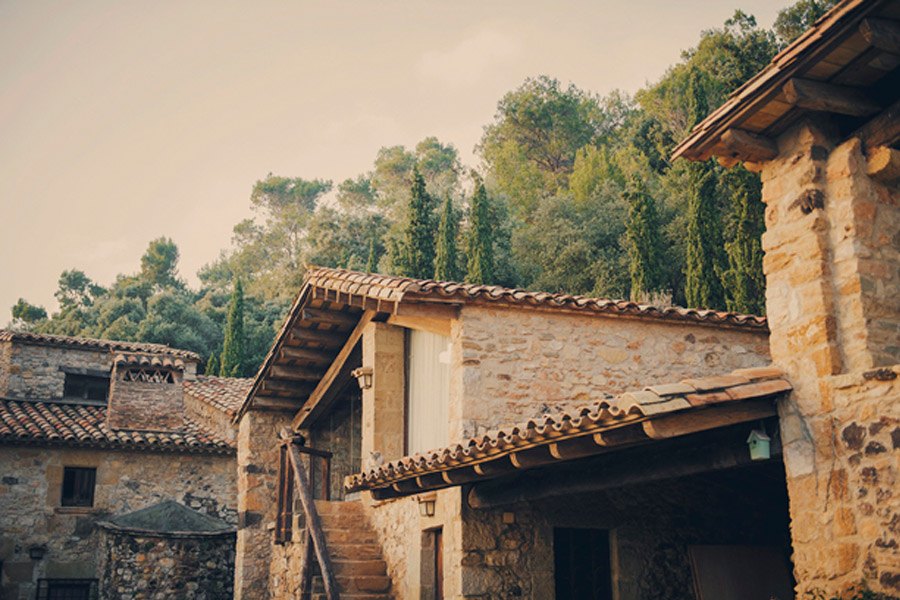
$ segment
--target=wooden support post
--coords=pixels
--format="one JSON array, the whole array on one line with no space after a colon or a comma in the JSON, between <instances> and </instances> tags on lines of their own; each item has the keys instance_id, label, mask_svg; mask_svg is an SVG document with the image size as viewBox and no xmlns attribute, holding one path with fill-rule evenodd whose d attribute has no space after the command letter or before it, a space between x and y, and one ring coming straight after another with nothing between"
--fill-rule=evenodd
<instances>
[{"instance_id":1,"label":"wooden support post","mask_svg":"<svg viewBox=\"0 0 900 600\"><path fill-rule=\"evenodd\" d=\"M874 47L892 54L900 55L900 23L888 20L875 18L867 18L862 20L859 27L859 31L867 42Z\"/></svg>"},{"instance_id":2,"label":"wooden support post","mask_svg":"<svg viewBox=\"0 0 900 600\"><path fill-rule=\"evenodd\" d=\"M870 150L867 161L867 174L871 177L885 183L891 183L900 180L900 150L895 149L883 146Z\"/></svg>"},{"instance_id":3,"label":"wooden support post","mask_svg":"<svg viewBox=\"0 0 900 600\"><path fill-rule=\"evenodd\" d=\"M770 160L776 157L778 153L777 145L770 139L747 131L737 129L730 129L722 134L722 141L727 148L734 153L736 157L743 161L762 162Z\"/></svg>"},{"instance_id":4,"label":"wooden support post","mask_svg":"<svg viewBox=\"0 0 900 600\"><path fill-rule=\"evenodd\" d=\"M864 92L855 88L799 78L792 78L783 86L783 91L788 101L795 106L810 110L862 117L876 114L882 109L879 105L868 98Z\"/></svg>"}]
</instances>

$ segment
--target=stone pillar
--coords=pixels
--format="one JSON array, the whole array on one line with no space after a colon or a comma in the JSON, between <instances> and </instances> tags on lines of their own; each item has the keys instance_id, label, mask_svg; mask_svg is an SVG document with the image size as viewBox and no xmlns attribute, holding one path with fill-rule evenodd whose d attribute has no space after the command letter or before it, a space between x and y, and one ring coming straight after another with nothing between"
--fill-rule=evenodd
<instances>
[{"instance_id":1,"label":"stone pillar","mask_svg":"<svg viewBox=\"0 0 900 600\"><path fill-rule=\"evenodd\" d=\"M763 242L772 361L786 372L795 390L779 407L792 522L793 557L799 595L817 588L832 595L864 580L872 587L895 594L900 590L900 572L896 560L900 495L896 493L900 388L897 384L900 354L900 193L866 176L866 160L858 139L839 142L826 123L802 122L779 138L779 156L761 167L767 227Z\"/></svg>"},{"instance_id":2,"label":"stone pillar","mask_svg":"<svg viewBox=\"0 0 900 600\"><path fill-rule=\"evenodd\" d=\"M373 452L380 453L384 463L404 456L405 435L405 337L403 328L374 321L365 328L363 339L363 366L373 368L373 386L363 391L362 456L364 469Z\"/></svg>"},{"instance_id":3,"label":"stone pillar","mask_svg":"<svg viewBox=\"0 0 900 600\"><path fill-rule=\"evenodd\" d=\"M276 492L279 462L278 447L278 435L282 427L289 427L293 415L288 412L263 411L251 409L243 415L238 428L237 476L238 498L238 527L235 566L235 600L253 600L269 597L268 584L274 531L269 527L274 524L276 516Z\"/></svg>"}]
</instances>

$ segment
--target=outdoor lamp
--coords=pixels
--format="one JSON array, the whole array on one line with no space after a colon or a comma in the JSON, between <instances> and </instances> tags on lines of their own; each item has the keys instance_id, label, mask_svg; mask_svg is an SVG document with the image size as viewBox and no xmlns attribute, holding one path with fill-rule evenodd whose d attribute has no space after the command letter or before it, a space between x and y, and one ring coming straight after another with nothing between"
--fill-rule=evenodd
<instances>
[{"instance_id":1,"label":"outdoor lamp","mask_svg":"<svg viewBox=\"0 0 900 600\"><path fill-rule=\"evenodd\" d=\"M418 496L419 509L421 517L432 517L435 515L436 499L436 494L429 494L427 495L422 495Z\"/></svg>"},{"instance_id":2,"label":"outdoor lamp","mask_svg":"<svg viewBox=\"0 0 900 600\"><path fill-rule=\"evenodd\" d=\"M373 369L370 367L360 367L351 372L352 376L357 379L360 389L365 390L372 388L373 378Z\"/></svg>"},{"instance_id":3,"label":"outdoor lamp","mask_svg":"<svg viewBox=\"0 0 900 600\"><path fill-rule=\"evenodd\" d=\"M41 560L44 556L47 550L46 546L42 545L35 545L28 548L29 557L33 560Z\"/></svg>"},{"instance_id":4,"label":"outdoor lamp","mask_svg":"<svg viewBox=\"0 0 900 600\"><path fill-rule=\"evenodd\" d=\"M748 448L749 446L751 460L755 461L768 460L770 457L770 438L763 430L755 429L750 434L747 440Z\"/></svg>"}]
</instances>

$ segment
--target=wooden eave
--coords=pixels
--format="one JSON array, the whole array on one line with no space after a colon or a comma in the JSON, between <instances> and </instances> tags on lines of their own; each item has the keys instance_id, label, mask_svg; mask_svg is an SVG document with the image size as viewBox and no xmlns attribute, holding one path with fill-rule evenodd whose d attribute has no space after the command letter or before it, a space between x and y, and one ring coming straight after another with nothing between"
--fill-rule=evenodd
<instances>
[{"instance_id":1,"label":"wooden eave","mask_svg":"<svg viewBox=\"0 0 900 600\"><path fill-rule=\"evenodd\" d=\"M811 28L776 56L768 66L730 95L727 101L694 128L690 135L675 148L672 159L682 157L692 160L705 160L715 156L728 166L740 161L761 162L771 159L775 139L805 116L824 113L834 116L841 130L850 133L856 131L880 111L889 111L897 100L900 87L900 52L895 35L900 26L900 0L845 0L834 7Z\"/></svg>"}]
</instances>

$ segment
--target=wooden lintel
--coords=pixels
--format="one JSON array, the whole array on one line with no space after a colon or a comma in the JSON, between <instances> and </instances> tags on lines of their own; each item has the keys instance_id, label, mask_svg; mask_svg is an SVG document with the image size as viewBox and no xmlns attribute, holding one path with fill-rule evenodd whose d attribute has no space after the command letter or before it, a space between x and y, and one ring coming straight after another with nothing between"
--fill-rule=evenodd
<instances>
[{"instance_id":1,"label":"wooden lintel","mask_svg":"<svg viewBox=\"0 0 900 600\"><path fill-rule=\"evenodd\" d=\"M332 324L340 326L349 326L357 322L359 317L357 313L346 312L338 310L331 310L312 308L304 308L302 311L301 319L305 321Z\"/></svg>"},{"instance_id":2,"label":"wooden lintel","mask_svg":"<svg viewBox=\"0 0 900 600\"><path fill-rule=\"evenodd\" d=\"M750 402L725 404L721 406L663 416L643 422L643 430L649 438L656 440L681 436L749 421L753 421L770 417L776 414L774 402L770 400L760 400Z\"/></svg>"},{"instance_id":3,"label":"wooden lintel","mask_svg":"<svg viewBox=\"0 0 900 600\"><path fill-rule=\"evenodd\" d=\"M778 153L777 145L769 138L744 130L732 128L722 134L722 143L732 152L734 157L743 161L760 162L774 159Z\"/></svg>"},{"instance_id":4,"label":"wooden lintel","mask_svg":"<svg viewBox=\"0 0 900 600\"><path fill-rule=\"evenodd\" d=\"M892 146L900 140L900 98L894 104L857 129L851 136L859 138L868 151L878 146Z\"/></svg>"},{"instance_id":5,"label":"wooden lintel","mask_svg":"<svg viewBox=\"0 0 900 600\"><path fill-rule=\"evenodd\" d=\"M303 381L317 383L323 376L323 370L305 367L292 367L273 365L270 369L268 375L275 379L281 379L299 382Z\"/></svg>"},{"instance_id":6,"label":"wooden lintel","mask_svg":"<svg viewBox=\"0 0 900 600\"><path fill-rule=\"evenodd\" d=\"M885 183L891 183L900 180L900 150L884 146L871 149L867 158L867 174L871 177Z\"/></svg>"},{"instance_id":7,"label":"wooden lintel","mask_svg":"<svg viewBox=\"0 0 900 600\"><path fill-rule=\"evenodd\" d=\"M892 54L900 55L900 22L876 18L866 18L860 23L859 30L863 37L871 46Z\"/></svg>"},{"instance_id":8,"label":"wooden lintel","mask_svg":"<svg viewBox=\"0 0 900 600\"><path fill-rule=\"evenodd\" d=\"M288 338L288 342L292 344L298 344L304 342L314 342L329 348L340 348L345 341L346 335L339 332L297 327L295 327L291 332Z\"/></svg>"},{"instance_id":9,"label":"wooden lintel","mask_svg":"<svg viewBox=\"0 0 900 600\"><path fill-rule=\"evenodd\" d=\"M422 330L450 337L451 333L451 319L446 319L423 317L419 317L400 315L392 315L387 318L387 323L393 325L409 329Z\"/></svg>"},{"instance_id":10,"label":"wooden lintel","mask_svg":"<svg viewBox=\"0 0 900 600\"><path fill-rule=\"evenodd\" d=\"M882 109L879 105L867 97L864 91L856 88L800 78L792 78L784 86L782 90L789 103L795 106L809 110L861 117L870 116L877 113Z\"/></svg>"},{"instance_id":11,"label":"wooden lintel","mask_svg":"<svg viewBox=\"0 0 900 600\"><path fill-rule=\"evenodd\" d=\"M395 305L393 314L400 316L415 317L437 319L453 319L458 317L460 305L448 303L424 303L400 302Z\"/></svg>"},{"instance_id":12,"label":"wooden lintel","mask_svg":"<svg viewBox=\"0 0 900 600\"><path fill-rule=\"evenodd\" d=\"M511 453L510 457L510 461L515 468L520 469L526 469L548 464L558 460L550 453L549 445Z\"/></svg>"},{"instance_id":13,"label":"wooden lintel","mask_svg":"<svg viewBox=\"0 0 900 600\"><path fill-rule=\"evenodd\" d=\"M280 352L281 358L287 360L293 360L309 362L320 364L330 362L331 358L321 351L289 346L283 346Z\"/></svg>"},{"instance_id":14,"label":"wooden lintel","mask_svg":"<svg viewBox=\"0 0 900 600\"><path fill-rule=\"evenodd\" d=\"M344 345L315 388L302 408L295 417L291 425L294 430L300 429L313 420L327 405L332 396L331 391L341 372L346 370L345 365L363 334L366 327L377 314L373 311L365 311L360 317Z\"/></svg>"}]
</instances>

